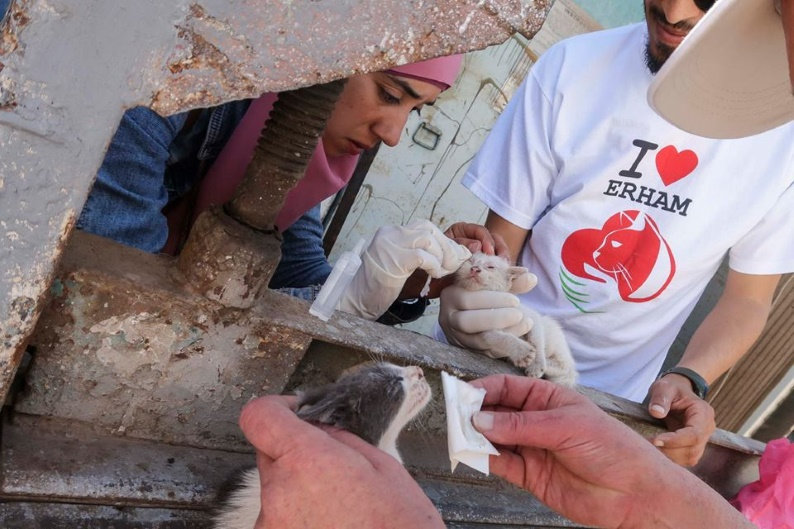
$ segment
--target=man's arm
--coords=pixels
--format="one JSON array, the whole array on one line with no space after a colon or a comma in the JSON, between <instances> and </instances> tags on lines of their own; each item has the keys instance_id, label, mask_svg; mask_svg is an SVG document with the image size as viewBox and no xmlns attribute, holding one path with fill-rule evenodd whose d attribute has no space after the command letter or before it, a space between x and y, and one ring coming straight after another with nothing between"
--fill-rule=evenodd
<instances>
[{"instance_id":1,"label":"man's arm","mask_svg":"<svg viewBox=\"0 0 794 529\"><path fill-rule=\"evenodd\" d=\"M749 529L754 526L717 493L694 475L669 461L632 430L598 408L583 395L544 380L506 375L494 375L471 382L474 386L486 389L483 411L475 414L472 425L499 447L500 455L490 457L490 468L493 473L531 492L551 508L572 520L599 527L618 529L698 529L708 527L727 529Z\"/></svg>"},{"instance_id":2,"label":"man's arm","mask_svg":"<svg viewBox=\"0 0 794 529\"><path fill-rule=\"evenodd\" d=\"M501 237L507 246L509 251L509 256L512 263L516 263L526 241L531 232L516 225L506 220L491 210L489 210L485 224L485 226L491 233Z\"/></svg>"},{"instance_id":3,"label":"man's arm","mask_svg":"<svg viewBox=\"0 0 794 529\"><path fill-rule=\"evenodd\" d=\"M766 323L780 275L752 275L740 273L729 269L725 288L717 304L698 328L689 343L681 360L678 365L692 369L703 376L710 385L737 362L759 337Z\"/></svg>"},{"instance_id":4,"label":"man's arm","mask_svg":"<svg viewBox=\"0 0 794 529\"><path fill-rule=\"evenodd\" d=\"M678 365L692 370L699 374L710 384L737 362L753 344L762 332L770 312L774 293L781 275L751 275L729 270L725 289L714 308L699 326L689 343ZM709 405L695 395L690 380L682 375L671 373L656 381L649 390L649 411L654 417L664 418L671 431L657 436L651 440L676 462L687 465L694 465L701 457L707 441L714 429L713 411Z\"/></svg>"}]
</instances>

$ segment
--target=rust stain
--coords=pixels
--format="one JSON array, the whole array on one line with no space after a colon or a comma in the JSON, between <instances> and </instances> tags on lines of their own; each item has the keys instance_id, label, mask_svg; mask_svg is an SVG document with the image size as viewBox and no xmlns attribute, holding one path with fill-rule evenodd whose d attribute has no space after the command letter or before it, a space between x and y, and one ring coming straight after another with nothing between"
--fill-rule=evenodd
<instances>
[{"instance_id":1,"label":"rust stain","mask_svg":"<svg viewBox=\"0 0 794 529\"><path fill-rule=\"evenodd\" d=\"M226 54L214 44L208 41L195 26L195 22L201 22L222 25L216 18L209 16L203 8L196 4L192 4L189 9L189 14L183 24L177 25L177 36L186 43L187 55L179 58L168 63L167 68L174 75L184 74L189 71L211 71L220 77L217 81L224 91L237 90L255 91L255 84L244 75L240 74L240 66L233 63ZM179 106L201 106L214 95L207 90L191 90L189 86L185 86L182 90L175 90L183 94L179 98ZM173 98L173 88L155 92L152 98L152 108L158 108L163 102Z\"/></svg>"},{"instance_id":2,"label":"rust stain","mask_svg":"<svg viewBox=\"0 0 794 529\"><path fill-rule=\"evenodd\" d=\"M228 65L229 61L227 57L215 46L210 43L202 36L187 28L179 27L178 36L182 39L190 42L190 56L169 64L168 69L173 73L179 73L185 70L202 68L207 67L217 69L221 71L224 66Z\"/></svg>"},{"instance_id":3,"label":"rust stain","mask_svg":"<svg viewBox=\"0 0 794 529\"><path fill-rule=\"evenodd\" d=\"M18 0L11 4L0 33L0 55L6 55L12 53L17 50L19 43L18 33L31 22L27 12L31 0Z\"/></svg>"}]
</instances>

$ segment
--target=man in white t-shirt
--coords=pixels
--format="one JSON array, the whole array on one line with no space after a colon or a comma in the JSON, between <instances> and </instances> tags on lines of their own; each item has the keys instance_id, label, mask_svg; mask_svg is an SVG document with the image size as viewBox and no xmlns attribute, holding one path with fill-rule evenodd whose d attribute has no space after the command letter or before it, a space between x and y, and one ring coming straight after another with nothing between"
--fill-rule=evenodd
<instances>
[{"instance_id":1,"label":"man in white t-shirt","mask_svg":"<svg viewBox=\"0 0 794 529\"><path fill-rule=\"evenodd\" d=\"M561 322L580 373L580 383L637 401L647 397L651 415L665 419L671 431L651 439L679 464L696 464L714 427L713 409L702 399L708 386L743 355L763 330L780 275L794 270L794 126L784 125L762 134L735 140L713 140L687 133L664 120L647 105L647 90L657 72L714 1L645 0L646 23L578 36L559 43L544 54L513 97L462 180L490 208L486 226L506 241L512 257L538 276L538 285L519 301ZM501 296L474 298L452 286L443 292L440 320L449 342L476 349L486 328L507 328L519 335L531 324ZM727 252L730 266L723 295L691 339L678 365L654 382L673 340ZM774 0L751 0L771 9Z\"/></svg>"}]
</instances>

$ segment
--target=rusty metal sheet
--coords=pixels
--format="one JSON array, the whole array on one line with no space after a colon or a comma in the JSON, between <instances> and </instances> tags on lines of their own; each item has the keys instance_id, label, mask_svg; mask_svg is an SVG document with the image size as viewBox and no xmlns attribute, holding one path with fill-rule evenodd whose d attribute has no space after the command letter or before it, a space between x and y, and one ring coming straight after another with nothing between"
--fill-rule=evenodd
<instances>
[{"instance_id":1,"label":"rusty metal sheet","mask_svg":"<svg viewBox=\"0 0 794 529\"><path fill-rule=\"evenodd\" d=\"M50 301L32 342L36 349L34 362L27 379L28 391L18 400L17 409L28 413L72 418L89 422L125 435L215 447L245 446L237 433L236 414L250 395L281 391L295 383L298 363L311 361L316 367L298 369L332 378L343 368L366 358L383 358L470 378L492 373L518 373L513 366L415 334L338 312L326 323L308 314L308 302L267 290L250 310L231 309L201 296L174 280L174 260L145 253L79 231L74 236L52 288ZM651 419L639 404L582 387L582 391L604 409L644 434L661 431L662 423ZM761 454L764 445L727 432L717 432L714 443L753 456ZM319 350L310 360L303 358L307 348Z\"/></svg>"},{"instance_id":2,"label":"rusty metal sheet","mask_svg":"<svg viewBox=\"0 0 794 529\"><path fill-rule=\"evenodd\" d=\"M0 32L0 219L0 400L5 396L25 343L40 312L42 300L63 247L88 192L107 145L124 109L145 104L164 114L251 96L263 91L280 90L324 82L362 72L446 54L482 48L506 40L514 31L530 36L539 29L552 2L548 0L324 0L224 1L129 2L122 0L14 0Z\"/></svg>"},{"instance_id":3,"label":"rusty metal sheet","mask_svg":"<svg viewBox=\"0 0 794 529\"><path fill-rule=\"evenodd\" d=\"M242 453L185 447L139 440L98 435L90 425L62 419L50 419L17 414L12 422L4 425L0 460L2 464L0 496L65 502L135 505L150 507L194 508L212 505L226 479L240 469L252 467L255 461L253 453Z\"/></svg>"},{"instance_id":4,"label":"rusty metal sheet","mask_svg":"<svg viewBox=\"0 0 794 529\"><path fill-rule=\"evenodd\" d=\"M253 461L251 454L191 448L98 434L92 425L69 420L17 415L13 424L4 426L2 461L3 485L0 498L22 502L34 499L57 500L74 503L83 502L141 507L181 508L188 505L205 510L213 505L212 492L230 472ZM452 527L478 526L528 528L581 527L550 511L529 494L513 487L492 476L486 477L463 466L450 475L447 453L439 370L426 368L426 376L436 396L429 408L400 438L399 447L407 467ZM739 485L756 480L758 456L740 449L710 445L702 463L693 471L724 496L731 496ZM291 388L322 383L368 355L338 346L327 346L314 342L286 386ZM636 403L616 402L621 416L656 432L659 428ZM128 523L139 522L138 518L127 518ZM141 516L150 511L138 510ZM0 507L0 522L4 513Z\"/></svg>"}]
</instances>

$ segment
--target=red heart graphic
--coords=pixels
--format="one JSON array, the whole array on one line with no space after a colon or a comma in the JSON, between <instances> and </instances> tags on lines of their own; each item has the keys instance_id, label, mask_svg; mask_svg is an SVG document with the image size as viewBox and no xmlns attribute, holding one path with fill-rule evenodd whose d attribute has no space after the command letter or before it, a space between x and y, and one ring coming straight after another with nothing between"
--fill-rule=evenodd
<instances>
[{"instance_id":1,"label":"red heart graphic","mask_svg":"<svg viewBox=\"0 0 794 529\"><path fill-rule=\"evenodd\" d=\"M690 150L684 150L679 153L674 146L670 145L660 150L656 156L656 166L663 183L668 186L690 174L698 166L698 159L696 154Z\"/></svg>"},{"instance_id":2,"label":"red heart graphic","mask_svg":"<svg viewBox=\"0 0 794 529\"><path fill-rule=\"evenodd\" d=\"M586 228L575 231L564 241L561 252L562 261L566 270L577 277L606 284L605 277L610 278L617 284L619 294L624 301L641 303L652 300L661 295L675 275L676 265L672 250L660 232L656 223L648 214L635 210L627 210L612 215L603 225L601 229Z\"/></svg>"}]
</instances>

